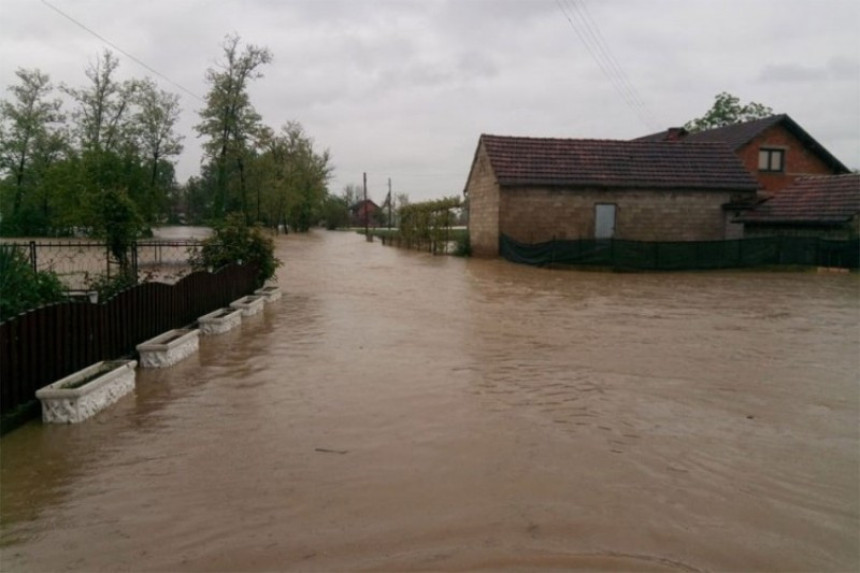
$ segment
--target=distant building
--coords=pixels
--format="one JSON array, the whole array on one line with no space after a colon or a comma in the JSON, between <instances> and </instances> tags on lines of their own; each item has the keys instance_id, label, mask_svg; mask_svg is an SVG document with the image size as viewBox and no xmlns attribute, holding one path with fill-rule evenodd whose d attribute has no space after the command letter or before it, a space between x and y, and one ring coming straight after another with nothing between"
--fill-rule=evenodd
<instances>
[{"instance_id":1,"label":"distant building","mask_svg":"<svg viewBox=\"0 0 860 573\"><path fill-rule=\"evenodd\" d=\"M784 113L761 119L693 133L688 132L683 128L675 128L638 138L633 141L701 143L723 143L729 146L741 160L748 171L756 177L760 183L764 196L774 195L790 185L799 177L811 175L836 175L849 173L847 167L843 164L790 117Z\"/></svg>"},{"instance_id":2,"label":"distant building","mask_svg":"<svg viewBox=\"0 0 860 573\"><path fill-rule=\"evenodd\" d=\"M817 176L800 178L773 198L740 216L737 221L744 223L744 233L746 237L781 235L786 236L815 236L828 239L857 239L860 234L860 173L829 176Z\"/></svg>"},{"instance_id":3,"label":"distant building","mask_svg":"<svg viewBox=\"0 0 860 573\"><path fill-rule=\"evenodd\" d=\"M377 227L377 213L381 208L371 200L365 199L354 204L349 208L350 214L350 225L356 227L362 227L366 225L372 227Z\"/></svg>"},{"instance_id":4,"label":"distant building","mask_svg":"<svg viewBox=\"0 0 860 573\"><path fill-rule=\"evenodd\" d=\"M648 241L692 241L717 240L742 237L743 226L733 223L739 207L754 204L759 184L725 143L678 144L660 141L621 141L537 138L482 135L478 142L464 192L469 202L469 233L473 255L498 256L501 234L523 243L537 243L553 239L614 238Z\"/></svg>"}]
</instances>

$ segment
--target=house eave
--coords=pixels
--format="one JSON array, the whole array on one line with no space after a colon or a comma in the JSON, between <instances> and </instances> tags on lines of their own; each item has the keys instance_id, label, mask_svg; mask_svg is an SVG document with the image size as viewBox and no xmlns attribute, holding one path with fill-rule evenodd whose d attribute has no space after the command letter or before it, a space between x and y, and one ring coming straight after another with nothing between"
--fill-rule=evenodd
<instances>
[{"instance_id":1,"label":"house eave","mask_svg":"<svg viewBox=\"0 0 860 573\"><path fill-rule=\"evenodd\" d=\"M758 186L710 186L675 184L620 183L590 182L537 181L520 180L514 181L498 180L498 186L503 189L528 189L526 188L565 190L572 191L591 191L595 190L610 191L638 190L651 191L684 191L713 192L754 193L758 191Z\"/></svg>"}]
</instances>

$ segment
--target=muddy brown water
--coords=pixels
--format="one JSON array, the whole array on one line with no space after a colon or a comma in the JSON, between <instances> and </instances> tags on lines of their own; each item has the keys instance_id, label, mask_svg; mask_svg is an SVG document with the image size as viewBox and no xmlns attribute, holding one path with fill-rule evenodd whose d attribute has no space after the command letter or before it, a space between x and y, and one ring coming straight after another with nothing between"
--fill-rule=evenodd
<instances>
[{"instance_id":1,"label":"muddy brown water","mask_svg":"<svg viewBox=\"0 0 860 573\"><path fill-rule=\"evenodd\" d=\"M186 571L339 570L852 571L860 568L860 389L860 276L745 272L634 274L551 271L492 261L437 257L370 244L352 233L317 233L277 238L284 297L231 333L202 340L199 354L170 369L139 371L136 392L86 423L70 426L27 425L1 438L2 571Z\"/></svg>"}]
</instances>

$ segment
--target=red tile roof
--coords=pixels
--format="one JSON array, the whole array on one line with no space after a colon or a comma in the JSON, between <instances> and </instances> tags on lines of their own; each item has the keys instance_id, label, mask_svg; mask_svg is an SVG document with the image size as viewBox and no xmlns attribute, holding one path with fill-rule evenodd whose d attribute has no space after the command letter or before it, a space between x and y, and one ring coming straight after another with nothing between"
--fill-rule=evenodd
<instances>
[{"instance_id":1,"label":"red tile roof","mask_svg":"<svg viewBox=\"0 0 860 573\"><path fill-rule=\"evenodd\" d=\"M773 198L737 219L746 223L770 223L829 224L846 222L860 213L860 173L847 175L817 176L800 178Z\"/></svg>"},{"instance_id":2,"label":"red tile roof","mask_svg":"<svg viewBox=\"0 0 860 573\"><path fill-rule=\"evenodd\" d=\"M724 144L709 143L680 145L668 142L637 142L606 140L560 139L500 136L484 134L480 141L487 153L500 186L532 186L714 190L755 191L759 185L756 179L746 171L738 157Z\"/></svg>"},{"instance_id":3,"label":"red tile roof","mask_svg":"<svg viewBox=\"0 0 860 573\"><path fill-rule=\"evenodd\" d=\"M784 128L800 140L809 149L815 152L835 173L849 173L847 167L843 164L789 116L785 114L778 114L763 118L712 129L691 133L681 128L674 128L635 139L632 141L677 141L703 143L708 142L723 142L735 150L741 148L766 130L776 125L782 124Z\"/></svg>"}]
</instances>

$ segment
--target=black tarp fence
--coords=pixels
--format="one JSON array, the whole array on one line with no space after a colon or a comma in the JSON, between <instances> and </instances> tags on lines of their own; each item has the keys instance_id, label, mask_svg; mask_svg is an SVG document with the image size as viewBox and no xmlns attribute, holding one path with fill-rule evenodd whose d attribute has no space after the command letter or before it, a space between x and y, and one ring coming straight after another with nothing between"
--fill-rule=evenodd
<instances>
[{"instance_id":1,"label":"black tarp fence","mask_svg":"<svg viewBox=\"0 0 860 573\"><path fill-rule=\"evenodd\" d=\"M833 267L856 269L860 266L860 239L841 241L810 237L778 236L719 241L649 242L614 239L562 239L532 244L518 242L505 235L500 235L500 255L511 262L540 266L558 265L607 267L619 270L705 270L777 265L791 265Z\"/></svg>"}]
</instances>

